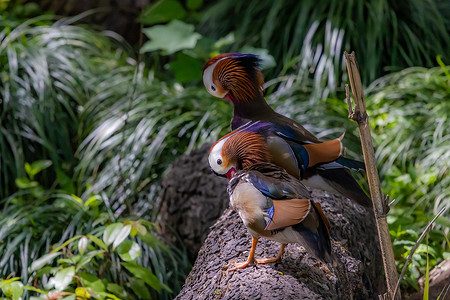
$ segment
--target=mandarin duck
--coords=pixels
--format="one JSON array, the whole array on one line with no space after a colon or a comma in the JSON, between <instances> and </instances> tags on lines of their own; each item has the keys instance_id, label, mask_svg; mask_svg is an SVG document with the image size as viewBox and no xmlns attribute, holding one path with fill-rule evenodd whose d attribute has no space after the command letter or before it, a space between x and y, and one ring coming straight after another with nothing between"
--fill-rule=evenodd
<instances>
[{"instance_id":1,"label":"mandarin duck","mask_svg":"<svg viewBox=\"0 0 450 300\"><path fill-rule=\"evenodd\" d=\"M208 92L213 96L229 100L234 106L234 114L231 124L232 130L246 127L266 137L271 158L271 162L283 168L291 175L301 180L305 185L315 188L326 190L333 193L341 194L355 202L367 207L371 205L371 201L353 177L349 170L364 170L364 164L358 161L342 157L342 146L339 139L327 142L322 142L298 123L293 120L275 112L266 102L263 95L263 85L264 81L262 73L259 68L260 60L257 56L250 54L231 53L219 55L209 60L203 68L203 82ZM309 160L305 159L304 150L308 151Z\"/></svg>"},{"instance_id":2,"label":"mandarin duck","mask_svg":"<svg viewBox=\"0 0 450 300\"><path fill-rule=\"evenodd\" d=\"M212 169L216 174L224 176L230 179L227 189L230 199L230 205L240 216L252 237L252 244L247 261L229 270L232 271L256 263L265 263L274 262L282 258L286 243L299 243L315 256L327 262L331 262L331 246L329 234L329 223L322 211L320 204L310 200L310 193L301 182L276 165L269 163L269 156L266 142L264 136L254 132L244 131L238 131L221 140L223 144L219 152L217 146L212 148L209 155L209 162ZM281 243L280 251L276 257L265 259L255 259L255 253L256 245L261 237Z\"/></svg>"}]
</instances>

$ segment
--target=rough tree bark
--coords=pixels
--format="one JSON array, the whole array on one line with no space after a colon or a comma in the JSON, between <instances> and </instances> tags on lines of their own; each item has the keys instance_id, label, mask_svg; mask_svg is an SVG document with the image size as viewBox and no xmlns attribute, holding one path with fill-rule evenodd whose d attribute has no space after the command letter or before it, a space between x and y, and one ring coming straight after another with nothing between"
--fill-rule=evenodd
<instances>
[{"instance_id":1,"label":"rough tree bark","mask_svg":"<svg viewBox=\"0 0 450 300\"><path fill-rule=\"evenodd\" d=\"M184 155L175 161L171 170L164 178L162 182L162 190L160 196L161 207L159 213L160 219L159 224L160 230L162 235L173 243L177 243L178 239L182 241L186 249L191 262L193 263L202 244L209 232L209 229L220 216L228 205L228 195L226 191L227 179L222 177L216 176L210 170L207 158L207 154L211 144L205 144L199 149L194 150L189 155Z\"/></svg>"},{"instance_id":2,"label":"rough tree bark","mask_svg":"<svg viewBox=\"0 0 450 300\"><path fill-rule=\"evenodd\" d=\"M320 202L331 224L332 252L337 264L327 272L323 264L313 257L300 245L292 244L287 246L285 255L280 262L254 266L232 272L226 272L237 262L244 262L251 247L250 236L237 214L227 209L213 226L199 253L193 268L186 281L183 289L175 299L377 299L377 295L385 291L385 282L381 258L373 213L343 197L329 194L322 191L313 190L313 199ZM163 182L162 204L161 211L162 217L161 226L165 235L170 233L169 228L174 228L187 245L188 250L201 242L203 237L208 230L204 227L213 221L215 214L229 204L225 192L227 182L210 173L206 160L209 146L203 148L181 158L174 163L174 167ZM277 254L280 244L261 239L256 252L257 258L271 257Z\"/></svg>"}]
</instances>

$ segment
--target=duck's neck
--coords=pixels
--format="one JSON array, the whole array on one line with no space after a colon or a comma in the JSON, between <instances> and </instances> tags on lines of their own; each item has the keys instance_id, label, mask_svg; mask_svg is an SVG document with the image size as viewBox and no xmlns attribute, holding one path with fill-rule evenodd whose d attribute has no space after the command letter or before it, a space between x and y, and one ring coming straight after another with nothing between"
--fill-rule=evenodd
<instances>
[{"instance_id":1,"label":"duck's neck","mask_svg":"<svg viewBox=\"0 0 450 300\"><path fill-rule=\"evenodd\" d=\"M263 96L260 96L255 98L250 101L241 101L237 99L233 99L234 111L234 116L232 122L232 130L233 130L251 120L263 120L270 116L270 115L274 113L273 109L268 105Z\"/></svg>"}]
</instances>

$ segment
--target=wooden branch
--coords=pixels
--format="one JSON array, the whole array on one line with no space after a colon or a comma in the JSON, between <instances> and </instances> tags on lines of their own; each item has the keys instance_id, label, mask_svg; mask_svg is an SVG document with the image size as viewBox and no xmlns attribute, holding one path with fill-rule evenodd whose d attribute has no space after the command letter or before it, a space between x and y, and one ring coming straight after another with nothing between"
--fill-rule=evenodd
<instances>
[{"instance_id":1,"label":"wooden branch","mask_svg":"<svg viewBox=\"0 0 450 300\"><path fill-rule=\"evenodd\" d=\"M381 191L380 183L374 151L366 109L365 105L361 80L354 52L350 54L344 52L346 60L350 83L355 103L355 107L353 111L351 109L350 97L348 91L348 86L346 89L347 94L346 97L349 110L349 118L356 121L358 125L360 133L362 148L373 206L383 260L388 290L388 299L401 299L400 291L394 296L394 292L398 277L394 257L386 215L389 209L388 204Z\"/></svg>"}]
</instances>

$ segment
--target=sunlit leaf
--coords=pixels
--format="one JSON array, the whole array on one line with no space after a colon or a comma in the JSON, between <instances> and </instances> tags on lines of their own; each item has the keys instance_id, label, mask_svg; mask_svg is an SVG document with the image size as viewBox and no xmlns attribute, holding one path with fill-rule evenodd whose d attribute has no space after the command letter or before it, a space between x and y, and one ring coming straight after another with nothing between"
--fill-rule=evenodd
<instances>
[{"instance_id":1,"label":"sunlit leaf","mask_svg":"<svg viewBox=\"0 0 450 300\"><path fill-rule=\"evenodd\" d=\"M67 286L71 283L72 279L75 274L75 268L73 267L69 267L61 270L56 273L54 279L54 286L56 290L61 291L67 288Z\"/></svg>"},{"instance_id":2,"label":"sunlit leaf","mask_svg":"<svg viewBox=\"0 0 450 300\"><path fill-rule=\"evenodd\" d=\"M120 232L117 233L117 235L114 240L113 245L113 249L115 249L117 247L127 238L131 231L131 225L127 225L122 228L121 228Z\"/></svg>"},{"instance_id":3,"label":"sunlit leaf","mask_svg":"<svg viewBox=\"0 0 450 300\"><path fill-rule=\"evenodd\" d=\"M136 242L129 240L125 240L124 242L120 244L120 245L116 250L119 254L119 255L122 259L123 260L127 262L135 260L135 259L141 255L141 247Z\"/></svg>"},{"instance_id":4,"label":"sunlit leaf","mask_svg":"<svg viewBox=\"0 0 450 300\"><path fill-rule=\"evenodd\" d=\"M30 272L33 272L40 269L45 265L51 263L57 256L61 255L61 252L57 252L55 253L51 253L47 254L36 260L32 263L30 268Z\"/></svg>"},{"instance_id":5,"label":"sunlit leaf","mask_svg":"<svg viewBox=\"0 0 450 300\"><path fill-rule=\"evenodd\" d=\"M21 281L16 281L2 285L2 291L5 295L7 297L13 300L17 300L21 299L21 297L24 291L24 287Z\"/></svg>"},{"instance_id":6,"label":"sunlit leaf","mask_svg":"<svg viewBox=\"0 0 450 300\"><path fill-rule=\"evenodd\" d=\"M108 225L105 230L103 234L103 242L108 246L112 244L116 239L121 232L124 227L122 223L113 223L115 224Z\"/></svg>"},{"instance_id":7,"label":"sunlit leaf","mask_svg":"<svg viewBox=\"0 0 450 300\"><path fill-rule=\"evenodd\" d=\"M197 40L201 38L200 34L194 32L194 26L178 20L174 20L166 25L158 25L142 30L150 40L143 45L140 51L143 53L158 50L163 50L163 54L171 54L183 49L191 49L195 47Z\"/></svg>"}]
</instances>

